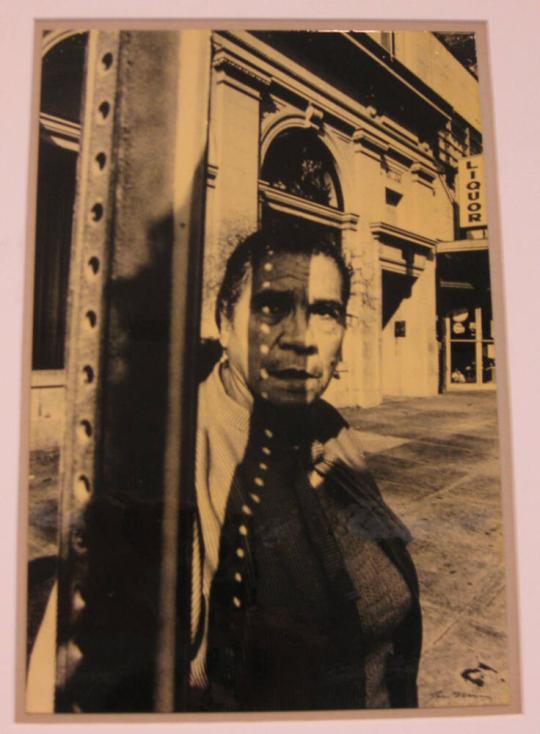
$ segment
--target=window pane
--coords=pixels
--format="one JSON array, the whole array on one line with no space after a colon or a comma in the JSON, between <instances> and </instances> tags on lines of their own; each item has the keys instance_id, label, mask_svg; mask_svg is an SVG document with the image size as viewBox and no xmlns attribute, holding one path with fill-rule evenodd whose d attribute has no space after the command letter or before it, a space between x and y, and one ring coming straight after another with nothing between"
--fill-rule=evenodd
<instances>
[{"instance_id":1,"label":"window pane","mask_svg":"<svg viewBox=\"0 0 540 734\"><path fill-rule=\"evenodd\" d=\"M77 34L63 41L49 51L44 58L42 64L41 93L41 112L75 122L80 123L81 113L81 97L87 34Z\"/></svg>"},{"instance_id":2,"label":"window pane","mask_svg":"<svg viewBox=\"0 0 540 734\"><path fill-rule=\"evenodd\" d=\"M74 200L77 153L41 141L39 159L35 270L34 304L33 369L61 369L64 365L64 349L68 276L70 256L72 220Z\"/></svg>"},{"instance_id":3,"label":"window pane","mask_svg":"<svg viewBox=\"0 0 540 734\"><path fill-rule=\"evenodd\" d=\"M283 133L273 141L267 154L262 171L262 178L276 188L317 203L335 208L342 209L341 194L337 183L332 156L312 131L293 129Z\"/></svg>"},{"instance_id":4,"label":"window pane","mask_svg":"<svg viewBox=\"0 0 540 734\"><path fill-rule=\"evenodd\" d=\"M475 347L474 343L453 342L451 345L451 382L459 384L462 383L476 383L476 368Z\"/></svg>"},{"instance_id":5,"label":"window pane","mask_svg":"<svg viewBox=\"0 0 540 734\"><path fill-rule=\"evenodd\" d=\"M494 344L490 343L484 343L482 346L483 367L482 372L482 377L483 383L494 383L496 379L496 372L495 353Z\"/></svg>"}]
</instances>

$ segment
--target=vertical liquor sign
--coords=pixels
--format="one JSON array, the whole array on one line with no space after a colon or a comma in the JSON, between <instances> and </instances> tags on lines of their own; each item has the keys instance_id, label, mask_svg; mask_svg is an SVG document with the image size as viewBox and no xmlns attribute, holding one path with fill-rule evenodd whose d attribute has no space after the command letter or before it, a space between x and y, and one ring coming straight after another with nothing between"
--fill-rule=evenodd
<instances>
[{"instance_id":1,"label":"vertical liquor sign","mask_svg":"<svg viewBox=\"0 0 540 734\"><path fill-rule=\"evenodd\" d=\"M484 227L488 225L487 216L483 159L483 155L476 155L461 159L458 164L458 190L459 212L459 224L462 229Z\"/></svg>"}]
</instances>

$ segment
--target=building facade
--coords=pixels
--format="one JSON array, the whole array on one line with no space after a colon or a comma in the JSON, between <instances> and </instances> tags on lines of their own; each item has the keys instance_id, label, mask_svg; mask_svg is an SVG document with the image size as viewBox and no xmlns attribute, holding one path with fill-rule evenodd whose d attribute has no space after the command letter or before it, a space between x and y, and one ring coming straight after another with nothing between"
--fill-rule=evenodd
<instances>
[{"instance_id":1,"label":"building facade","mask_svg":"<svg viewBox=\"0 0 540 734\"><path fill-rule=\"evenodd\" d=\"M478 80L432 32L335 32L226 30L213 32L202 64L209 64L208 121L203 190L204 244L201 337L215 339L214 302L226 258L240 237L260 227L271 227L283 220L295 220L331 236L354 271L342 363L326 397L338 407L378 405L385 396L429 396L443 390L495 383L486 220L460 221L457 180L459 163L482 153ZM87 118L80 112L92 70L88 52L89 39L98 32L52 32L44 35L41 100L32 393L32 448L49 448L61 442L65 396L65 351L69 322L68 293L85 276L72 272L72 234L85 176L98 176L106 164L97 154L90 173L81 159ZM168 135L180 117L189 118L189 111L157 105L157 79L171 86L184 73L173 50L175 32L119 33L120 69L113 84L120 111L114 111L114 149L119 169L109 192L118 211L140 206L135 184L122 174L123 161L134 156L137 140L145 140L137 165L145 177L147 198L164 211L169 205L163 181L175 176L168 163ZM476 207L474 185L469 206ZM105 56L98 63L108 72ZM92 216L101 219L99 204Z\"/></svg>"}]
</instances>

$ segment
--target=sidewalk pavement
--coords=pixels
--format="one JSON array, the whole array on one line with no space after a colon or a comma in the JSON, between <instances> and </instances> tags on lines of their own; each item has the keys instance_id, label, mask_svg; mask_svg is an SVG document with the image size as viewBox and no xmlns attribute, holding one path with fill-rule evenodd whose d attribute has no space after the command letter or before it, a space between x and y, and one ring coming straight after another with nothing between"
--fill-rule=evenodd
<instances>
[{"instance_id":1,"label":"sidewalk pavement","mask_svg":"<svg viewBox=\"0 0 540 734\"><path fill-rule=\"evenodd\" d=\"M424 640L419 681L421 707L502 705L508 703L508 680L505 589L496 407L496 393L479 391L447 394L428 398L388 400L377 408L342 411L348 421L361 432L368 463L387 502L409 528L413 537L410 549L419 573L424 624Z\"/></svg>"},{"instance_id":2,"label":"sidewalk pavement","mask_svg":"<svg viewBox=\"0 0 540 734\"><path fill-rule=\"evenodd\" d=\"M429 398L388 400L377 408L342 411L349 422L361 432L369 465L387 502L408 526L414 539L410 547L420 579L424 620L424 641L419 680L421 707L507 704L506 615L495 393L491 392L450 393ZM31 460L29 557L55 552L58 460L58 453L35 452Z\"/></svg>"}]
</instances>

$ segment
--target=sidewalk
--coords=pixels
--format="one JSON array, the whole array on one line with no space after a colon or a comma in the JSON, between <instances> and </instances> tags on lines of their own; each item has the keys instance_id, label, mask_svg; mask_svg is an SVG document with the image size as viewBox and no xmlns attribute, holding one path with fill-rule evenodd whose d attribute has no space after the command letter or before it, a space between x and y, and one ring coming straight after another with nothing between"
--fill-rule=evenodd
<instances>
[{"instance_id":1,"label":"sidewalk","mask_svg":"<svg viewBox=\"0 0 540 734\"><path fill-rule=\"evenodd\" d=\"M421 707L507 704L506 617L496 410L496 397L494 392L467 392L426 398L389 400L378 408L342 411L350 423L361 432L368 461L385 499L409 527L414 539L410 547L419 574L424 618L424 641L419 683Z\"/></svg>"},{"instance_id":2,"label":"sidewalk","mask_svg":"<svg viewBox=\"0 0 540 734\"><path fill-rule=\"evenodd\" d=\"M407 524L414 538L410 547L420 578L424 624L424 642L420 673L420 705L424 707L503 704L507 702L506 621L495 394L490 392L452 393L429 398L391 400L376 408L342 411L350 423L360 430L371 469L387 502ZM29 550L31 557L55 552L58 454L35 452L31 461Z\"/></svg>"}]
</instances>

